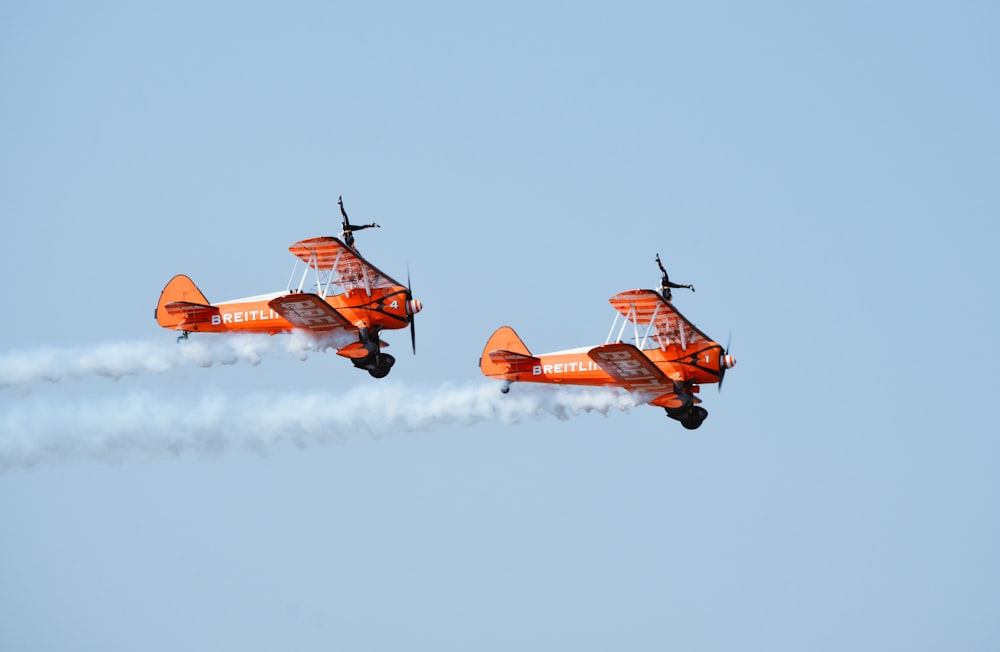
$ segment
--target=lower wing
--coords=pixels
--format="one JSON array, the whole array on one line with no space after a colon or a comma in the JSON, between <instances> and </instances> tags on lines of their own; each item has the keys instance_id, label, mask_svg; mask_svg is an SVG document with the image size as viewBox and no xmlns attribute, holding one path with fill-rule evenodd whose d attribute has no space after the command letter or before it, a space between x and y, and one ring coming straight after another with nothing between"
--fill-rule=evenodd
<instances>
[{"instance_id":1,"label":"lower wing","mask_svg":"<svg viewBox=\"0 0 1000 652\"><path fill-rule=\"evenodd\" d=\"M297 293L282 296L271 300L268 305L297 328L320 333L324 333L338 329L354 329L353 325L342 315L317 295L309 293Z\"/></svg>"}]
</instances>

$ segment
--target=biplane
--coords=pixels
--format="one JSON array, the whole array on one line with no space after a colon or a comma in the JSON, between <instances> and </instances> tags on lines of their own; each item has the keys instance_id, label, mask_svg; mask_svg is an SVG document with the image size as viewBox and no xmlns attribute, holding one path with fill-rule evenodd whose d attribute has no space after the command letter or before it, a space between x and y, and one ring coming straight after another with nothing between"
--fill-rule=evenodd
<instances>
[{"instance_id":1,"label":"biplane","mask_svg":"<svg viewBox=\"0 0 1000 652\"><path fill-rule=\"evenodd\" d=\"M210 302L189 277L181 275L174 276L162 291L154 316L161 327L181 331L178 342L194 332L222 333L241 332L277 334L300 330L332 343L339 355L350 359L357 368L364 369L375 378L387 376L396 359L382 350L389 345L379 338L383 330L409 327L412 347L415 354L415 315L422 310L422 302L413 298L408 277L406 286L388 276L365 259L354 247L353 231L375 225L351 225L341 203L344 220L343 240L328 235L295 242L288 250L298 258L287 288L282 291L215 303ZM297 287L292 287L299 265L305 263Z\"/></svg>"},{"instance_id":2,"label":"biplane","mask_svg":"<svg viewBox=\"0 0 1000 652\"><path fill-rule=\"evenodd\" d=\"M708 415L697 395L702 384L718 383L720 390L726 370L735 366L735 359L729 352L698 329L658 292L644 288L618 293L609 300L617 312L605 344L537 355L532 354L512 328L503 325L490 337L479 361L483 375L504 380L500 390L507 394L513 381L592 386L616 386L641 396L646 403L664 408L667 415L691 430L698 428Z\"/></svg>"}]
</instances>

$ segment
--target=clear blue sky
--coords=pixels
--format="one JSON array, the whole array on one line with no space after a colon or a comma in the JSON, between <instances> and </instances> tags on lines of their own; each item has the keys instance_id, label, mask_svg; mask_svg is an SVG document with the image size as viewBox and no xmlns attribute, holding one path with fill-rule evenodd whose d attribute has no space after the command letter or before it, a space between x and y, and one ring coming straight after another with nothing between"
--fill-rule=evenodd
<instances>
[{"instance_id":1,"label":"clear blue sky","mask_svg":"<svg viewBox=\"0 0 1000 652\"><path fill-rule=\"evenodd\" d=\"M687 3L179 3L8 2L0 6L0 216L0 266L6 289L0 361L90 360L173 342L151 317L162 286L176 272L191 275L212 301L283 289L294 260L286 248L301 238L337 233L339 194L354 218L383 225L358 235L361 250L389 275L412 280L423 303L415 358L404 332L385 334L399 360L390 377L376 382L331 353L298 357L275 348L255 364L189 366L110 379L84 370L0 393L0 648L7 650L760 650L994 650L1000 647L1000 547L993 349L999 316L996 254L1000 167L999 10L990 2ZM475 363L490 332L508 323L538 352L602 343L614 315L609 296L658 282L655 254L698 292L677 294L679 306L704 332L731 345L739 361L721 394L706 387L707 422L690 433L652 407L507 422L487 414L423 427L371 428L389 412L454 401L484 385ZM322 411L357 418L342 430L283 437L283 424ZM209 411L218 429L190 426ZM514 386L508 400L531 396L530 387Z\"/></svg>"}]
</instances>

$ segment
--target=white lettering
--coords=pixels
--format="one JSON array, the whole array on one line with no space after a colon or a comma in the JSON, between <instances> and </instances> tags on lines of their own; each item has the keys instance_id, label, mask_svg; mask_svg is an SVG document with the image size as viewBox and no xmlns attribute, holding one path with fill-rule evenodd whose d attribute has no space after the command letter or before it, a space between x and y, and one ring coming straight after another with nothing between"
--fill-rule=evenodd
<instances>
[{"instance_id":1,"label":"white lettering","mask_svg":"<svg viewBox=\"0 0 1000 652\"><path fill-rule=\"evenodd\" d=\"M651 378L642 382L631 382L628 384L632 387L639 387L643 386L652 388L653 387L659 388L665 385L655 378Z\"/></svg>"},{"instance_id":2,"label":"white lettering","mask_svg":"<svg viewBox=\"0 0 1000 652\"><path fill-rule=\"evenodd\" d=\"M243 321L243 317L245 313L238 312L234 314L234 322L237 323L242 323Z\"/></svg>"},{"instance_id":3,"label":"white lettering","mask_svg":"<svg viewBox=\"0 0 1000 652\"><path fill-rule=\"evenodd\" d=\"M228 324L232 323L232 314L228 313L225 313L222 315L223 319L223 324Z\"/></svg>"},{"instance_id":4,"label":"white lettering","mask_svg":"<svg viewBox=\"0 0 1000 652\"><path fill-rule=\"evenodd\" d=\"M534 365L532 368L532 375L536 376L545 375L560 375L574 373L584 373L590 371L599 370L600 366L592 360L585 361L570 361L559 363L552 363L540 365ZM615 361L615 366L620 367L628 367L627 371L622 369L623 375L645 374L645 370L642 367L641 363L630 358L625 360ZM637 366L639 369L632 369Z\"/></svg>"},{"instance_id":5,"label":"white lettering","mask_svg":"<svg viewBox=\"0 0 1000 652\"><path fill-rule=\"evenodd\" d=\"M218 314L213 314L211 318L211 322L213 326L216 326L220 324L222 320L220 315Z\"/></svg>"}]
</instances>

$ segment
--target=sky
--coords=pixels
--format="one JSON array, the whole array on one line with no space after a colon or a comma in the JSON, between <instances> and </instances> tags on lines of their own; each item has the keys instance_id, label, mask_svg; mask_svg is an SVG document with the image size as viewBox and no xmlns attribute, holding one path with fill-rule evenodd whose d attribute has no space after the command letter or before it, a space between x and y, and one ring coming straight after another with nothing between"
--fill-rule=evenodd
<instances>
[{"instance_id":1,"label":"sky","mask_svg":"<svg viewBox=\"0 0 1000 652\"><path fill-rule=\"evenodd\" d=\"M664 650L995 650L1000 644L1000 489L991 356L1000 310L995 283L1000 161L999 9L989 2L420 3L111 2L8 2L0 5L0 216L0 271L7 282L0 354L0 648L7 650ZM414 356L405 330L384 333L398 364L380 381L296 337L233 339L194 336L182 347L152 319L159 293L173 274L187 273L213 302L285 289L295 259L286 249L301 238L338 234L338 195L354 220L382 225L358 234L358 249L385 273L411 282L421 302ZM507 324L537 353L603 343L615 314L609 296L658 283L657 253L676 281L697 287L674 292L678 309L738 358L722 390L702 389L708 420L695 432L612 391L515 385L505 396L476 363L491 332Z\"/></svg>"}]
</instances>

